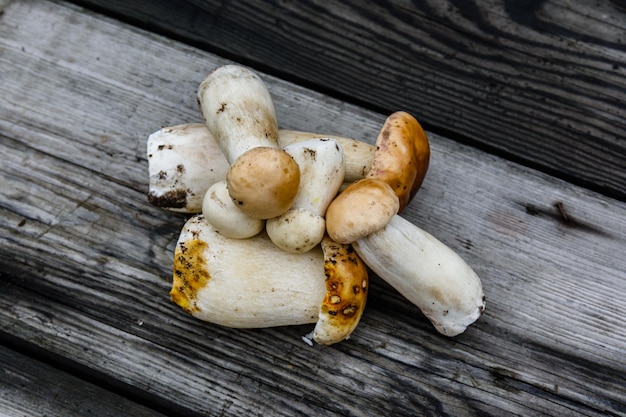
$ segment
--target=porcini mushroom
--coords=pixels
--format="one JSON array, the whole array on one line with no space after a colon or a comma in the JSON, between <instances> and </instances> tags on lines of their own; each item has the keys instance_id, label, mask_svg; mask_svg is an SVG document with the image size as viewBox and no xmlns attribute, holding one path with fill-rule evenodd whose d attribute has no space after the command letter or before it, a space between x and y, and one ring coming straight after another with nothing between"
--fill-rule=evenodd
<instances>
[{"instance_id":1,"label":"porcini mushroom","mask_svg":"<svg viewBox=\"0 0 626 417\"><path fill-rule=\"evenodd\" d=\"M290 155L280 149L278 141L278 130L274 106L269 92L260 77L247 68L236 65L226 65L217 68L206 77L198 89L198 101L207 127L218 143L230 165L226 178L228 185L229 194L242 211L254 218L265 219L278 216L287 211L290 207L297 194L300 176L299 167Z\"/></svg>"},{"instance_id":2,"label":"porcini mushroom","mask_svg":"<svg viewBox=\"0 0 626 417\"><path fill-rule=\"evenodd\" d=\"M203 124L187 124L163 128L149 135L147 142L147 148L149 179L149 186L148 199L151 204L175 212L190 213L199 212L201 207L204 195L211 184L225 178L229 166L215 140Z\"/></svg>"},{"instance_id":3,"label":"porcini mushroom","mask_svg":"<svg viewBox=\"0 0 626 417\"><path fill-rule=\"evenodd\" d=\"M429 157L428 141L419 123L407 112L396 112L388 117L376 141L376 149L371 169L364 180L359 181L345 189L329 206L326 215L328 233L333 240L346 244L351 243L356 251L370 268L422 311L440 333L449 336L458 335L480 317L485 306L485 299L480 279L461 257L437 239L397 215L416 192L425 175Z\"/></svg>"},{"instance_id":4,"label":"porcini mushroom","mask_svg":"<svg viewBox=\"0 0 626 417\"><path fill-rule=\"evenodd\" d=\"M204 123L189 123L163 128L151 134L148 139L148 160L150 180L149 189L149 202L155 206L172 211L196 214L202 212L202 200L208 188L216 182L226 178L229 164L214 138ZM344 152L345 166L344 184L348 184L364 177L370 169L375 147L367 143L346 137L283 129L278 130L279 146L284 147L291 144L317 138L328 138L337 140Z\"/></svg>"},{"instance_id":5,"label":"porcini mushroom","mask_svg":"<svg viewBox=\"0 0 626 417\"><path fill-rule=\"evenodd\" d=\"M172 301L196 318L219 325L236 328L255 328L316 323L314 338L320 344L331 344L346 339L357 326L365 305L367 290L367 270L354 251L347 245L327 243L304 254L289 253L278 248L269 239L265 233L246 239L231 239L222 235L201 215L196 215L187 221L181 232L175 250L172 288L170 294Z\"/></svg>"},{"instance_id":6,"label":"porcini mushroom","mask_svg":"<svg viewBox=\"0 0 626 417\"><path fill-rule=\"evenodd\" d=\"M241 239L254 236L264 229L265 224L264 220L252 218L238 208L231 199L227 187L226 180L222 180L213 184L207 191L204 198L202 208L202 212L205 217L219 233L231 238Z\"/></svg>"},{"instance_id":7,"label":"porcini mushroom","mask_svg":"<svg viewBox=\"0 0 626 417\"><path fill-rule=\"evenodd\" d=\"M266 229L271 240L281 249L292 252L307 252L320 243L326 231L324 215L329 204L336 195L344 179L345 171L345 162L342 149L335 139L319 138L287 145L284 150L293 157L298 164L301 172L299 191L290 209L285 213L277 217L267 220Z\"/></svg>"}]
</instances>

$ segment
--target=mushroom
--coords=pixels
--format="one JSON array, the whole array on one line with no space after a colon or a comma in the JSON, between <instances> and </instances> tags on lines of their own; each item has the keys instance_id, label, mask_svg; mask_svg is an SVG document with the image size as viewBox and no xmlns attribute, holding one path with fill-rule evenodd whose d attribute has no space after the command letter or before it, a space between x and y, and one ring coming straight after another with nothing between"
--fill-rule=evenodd
<instances>
[{"instance_id":1,"label":"mushroom","mask_svg":"<svg viewBox=\"0 0 626 417\"><path fill-rule=\"evenodd\" d=\"M235 65L226 65L217 68L208 75L201 84L198 91L198 101L207 127L218 143L230 165L226 178L229 194L243 212L254 218L265 219L278 216L287 211L290 207L297 194L300 177L299 167L290 155L280 149L278 141L278 130L274 106L269 92L260 77L247 68Z\"/></svg>"},{"instance_id":2,"label":"mushroom","mask_svg":"<svg viewBox=\"0 0 626 417\"><path fill-rule=\"evenodd\" d=\"M186 124L163 128L149 135L147 143L148 168L149 172L149 186L148 199L151 204L175 212L187 213L200 211L204 195L211 184L225 178L229 165L211 134L203 124Z\"/></svg>"},{"instance_id":3,"label":"mushroom","mask_svg":"<svg viewBox=\"0 0 626 417\"><path fill-rule=\"evenodd\" d=\"M326 214L327 230L331 238L340 243L351 244L366 264L377 274L421 310L439 332L447 336L454 336L459 334L480 317L485 307L485 299L480 279L458 254L434 237L397 215L401 211L422 182L428 165L429 153L428 141L419 123L407 112L396 112L387 118L376 141L376 150L370 171L365 178L346 188L329 206Z\"/></svg>"},{"instance_id":4,"label":"mushroom","mask_svg":"<svg viewBox=\"0 0 626 417\"><path fill-rule=\"evenodd\" d=\"M202 200L208 188L216 182L226 178L229 164L213 136L204 123L188 123L161 129L148 137L148 158L150 179L149 198L150 203L158 207L172 211L196 214L202 212ZM278 129L279 146L284 147L290 144L317 138L328 138L337 140L343 149L346 165L344 183L351 183L365 176L370 169L375 147L367 143L339 136L283 129Z\"/></svg>"},{"instance_id":5,"label":"mushroom","mask_svg":"<svg viewBox=\"0 0 626 417\"><path fill-rule=\"evenodd\" d=\"M281 249L292 252L307 252L320 243L326 231L324 215L328 206L336 195L344 179L345 171L345 162L342 149L336 140L319 138L287 145L284 149L298 164L301 172L299 191L290 209L285 213L277 217L267 220L266 229L271 240Z\"/></svg>"},{"instance_id":6,"label":"mushroom","mask_svg":"<svg viewBox=\"0 0 626 417\"><path fill-rule=\"evenodd\" d=\"M172 288L170 294L172 301L196 318L219 325L236 328L257 328L315 323L314 338L319 344L331 344L346 339L357 326L365 305L368 285L366 267L349 245L335 244L326 236L323 244L304 254L289 253L278 248L269 239L265 233L246 239L232 239L222 235L201 215L195 215L187 221L181 232L175 250Z\"/></svg>"},{"instance_id":7,"label":"mushroom","mask_svg":"<svg viewBox=\"0 0 626 417\"><path fill-rule=\"evenodd\" d=\"M202 208L202 212L205 217L219 233L231 238L241 239L254 236L264 229L265 224L265 220L255 219L249 216L237 207L229 196L226 180L222 180L213 184L207 191L203 200Z\"/></svg>"}]
</instances>

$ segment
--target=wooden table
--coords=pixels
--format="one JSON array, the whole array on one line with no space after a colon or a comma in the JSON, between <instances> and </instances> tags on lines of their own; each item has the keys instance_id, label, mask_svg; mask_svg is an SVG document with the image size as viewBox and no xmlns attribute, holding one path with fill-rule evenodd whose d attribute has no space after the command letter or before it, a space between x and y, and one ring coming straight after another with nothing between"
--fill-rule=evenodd
<instances>
[{"instance_id":1,"label":"wooden table","mask_svg":"<svg viewBox=\"0 0 626 417\"><path fill-rule=\"evenodd\" d=\"M84 416L317 415L476 415L625 416L626 404L626 6L621 1L461 2L345 2L81 1L4 0L0 2L0 264L0 415ZM484 315L462 335L450 338L438 335L419 310L374 274L365 314L350 340L328 347L302 342L312 325L237 331L192 319L169 300L174 246L185 218L148 204L146 137L163 126L202 121L194 95L201 80L216 66L232 62L249 66L261 75L273 95L281 127L347 136L373 143L386 116L399 108L413 113L427 128L432 148L431 166L421 191L402 215L455 249L481 276L488 303Z\"/></svg>"}]
</instances>

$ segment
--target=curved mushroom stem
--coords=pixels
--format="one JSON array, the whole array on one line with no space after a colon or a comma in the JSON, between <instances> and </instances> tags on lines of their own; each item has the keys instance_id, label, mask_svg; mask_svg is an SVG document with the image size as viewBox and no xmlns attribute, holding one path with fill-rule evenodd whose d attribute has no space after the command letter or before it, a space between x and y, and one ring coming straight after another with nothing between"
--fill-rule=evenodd
<instances>
[{"instance_id":1,"label":"curved mushroom stem","mask_svg":"<svg viewBox=\"0 0 626 417\"><path fill-rule=\"evenodd\" d=\"M485 297L479 277L459 255L434 237L396 214L386 227L356 241L351 244L367 265L378 275L419 308L441 334L452 336L460 334L480 317L485 307Z\"/></svg>"},{"instance_id":2,"label":"curved mushroom stem","mask_svg":"<svg viewBox=\"0 0 626 417\"><path fill-rule=\"evenodd\" d=\"M231 165L244 153L254 148L261 147L278 147L278 129L274 105L270 94L263 82L257 74L245 67L234 65L224 65L213 70L200 84L197 95L199 106L208 130L214 137L226 158Z\"/></svg>"},{"instance_id":3,"label":"curved mushroom stem","mask_svg":"<svg viewBox=\"0 0 626 417\"><path fill-rule=\"evenodd\" d=\"M266 229L271 240L281 249L292 252L306 252L319 244L326 231L324 215L328 206L337 193L343 181L345 172L345 162L342 149L334 139L318 138L285 146L284 150L293 157L298 164L301 172L300 187L291 208L283 215L267 220Z\"/></svg>"}]
</instances>

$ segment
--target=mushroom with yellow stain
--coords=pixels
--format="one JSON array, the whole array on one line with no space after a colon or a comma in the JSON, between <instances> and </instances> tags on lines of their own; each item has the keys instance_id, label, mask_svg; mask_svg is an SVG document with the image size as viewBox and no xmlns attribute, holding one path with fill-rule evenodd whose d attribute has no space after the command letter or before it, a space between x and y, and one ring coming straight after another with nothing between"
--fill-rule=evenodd
<instances>
[{"instance_id":1,"label":"mushroom with yellow stain","mask_svg":"<svg viewBox=\"0 0 626 417\"><path fill-rule=\"evenodd\" d=\"M200 214L187 220L176 245L171 296L172 301L198 319L224 326L236 328L256 328L315 323L314 339L321 344L331 344L346 339L356 328L365 306L367 291L367 271L365 266L349 245L336 244L326 237L322 244L305 253L289 253L275 246L264 232L248 239L234 239L223 236Z\"/></svg>"}]
</instances>

